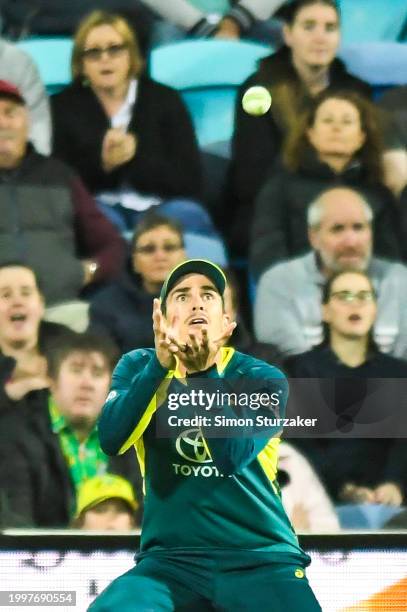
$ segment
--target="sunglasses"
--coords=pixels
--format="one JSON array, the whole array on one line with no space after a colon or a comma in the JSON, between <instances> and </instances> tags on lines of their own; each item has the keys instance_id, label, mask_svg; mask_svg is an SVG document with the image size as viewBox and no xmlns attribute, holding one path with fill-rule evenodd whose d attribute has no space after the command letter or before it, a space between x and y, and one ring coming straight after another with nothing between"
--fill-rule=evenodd
<instances>
[{"instance_id":1,"label":"sunglasses","mask_svg":"<svg viewBox=\"0 0 407 612\"><path fill-rule=\"evenodd\" d=\"M375 295L373 291L369 290L362 290L357 292L353 292L348 290L343 290L341 291L333 292L329 298L335 298L342 302L351 303L356 300L359 302L371 302L375 300Z\"/></svg>"},{"instance_id":2,"label":"sunglasses","mask_svg":"<svg viewBox=\"0 0 407 612\"><path fill-rule=\"evenodd\" d=\"M127 48L128 46L125 42L120 44L113 44L106 47L93 47L82 50L82 57L89 60L93 61L97 61L101 59L105 52L109 58L114 58L120 56Z\"/></svg>"},{"instance_id":3,"label":"sunglasses","mask_svg":"<svg viewBox=\"0 0 407 612\"><path fill-rule=\"evenodd\" d=\"M140 246L135 248L135 252L141 254L154 254L157 250L162 249L164 252L169 253L174 252L183 248L183 245L179 243L167 243L163 245L149 244L144 246Z\"/></svg>"}]
</instances>

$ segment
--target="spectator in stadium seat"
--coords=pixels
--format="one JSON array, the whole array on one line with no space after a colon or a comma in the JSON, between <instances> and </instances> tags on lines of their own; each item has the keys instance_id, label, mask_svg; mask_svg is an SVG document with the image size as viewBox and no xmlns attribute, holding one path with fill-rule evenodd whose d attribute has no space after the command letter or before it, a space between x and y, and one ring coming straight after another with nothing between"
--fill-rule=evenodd
<instances>
[{"instance_id":1,"label":"spectator in stadium seat","mask_svg":"<svg viewBox=\"0 0 407 612\"><path fill-rule=\"evenodd\" d=\"M310 106L314 97L323 91L350 90L371 97L371 90L368 84L348 73L342 61L335 57L340 43L340 24L338 8L334 0L298 0L284 5L277 13L285 22L283 30L285 43L281 49L260 61L258 70L242 84L237 98L232 153L232 165L230 181L230 215L236 220L231 229L231 238L234 249L240 253L246 253L249 239L248 230L253 212L254 201L280 152L284 137L296 122L299 114ZM242 108L242 98L247 88L258 85L269 88L273 99L270 111L261 116L248 115Z\"/></svg>"},{"instance_id":2,"label":"spectator in stadium seat","mask_svg":"<svg viewBox=\"0 0 407 612\"><path fill-rule=\"evenodd\" d=\"M251 268L257 278L265 269L278 262L303 253L307 250L307 232L306 213L309 203L321 192L332 186L342 185L351 187L361 192L368 201L374 213L373 226L375 241L375 251L378 255L394 258L401 258L401 248L399 212L393 194L383 183L382 149L379 128L370 102L354 93L347 91L335 93L325 92L318 97L286 141L284 149L284 166L274 171L263 187L257 198L253 222L251 241Z\"/></svg>"},{"instance_id":3,"label":"spectator in stadium seat","mask_svg":"<svg viewBox=\"0 0 407 612\"><path fill-rule=\"evenodd\" d=\"M54 130L54 153L76 169L89 189L95 194L102 210L124 231L131 231L143 212L160 204L160 212L177 218L191 231L205 229L208 222L208 215L198 202L201 191L201 173L199 153L191 119L179 94L174 90L150 79L145 74L135 35L126 21L119 16L96 11L81 22L75 36L72 60L73 84L51 99Z\"/></svg>"},{"instance_id":4,"label":"spectator in stadium seat","mask_svg":"<svg viewBox=\"0 0 407 612\"><path fill-rule=\"evenodd\" d=\"M112 225L98 210L93 200L79 179L69 167L52 157L47 158L37 153L27 141L29 128L28 113L24 99L18 88L3 80L0 84L0 197L2 214L0 224L0 264L13 260L20 260L34 269L42 279L42 289L48 305L77 298L84 288L92 287L115 276L120 269L124 254L124 243Z\"/></svg>"},{"instance_id":5,"label":"spectator in stadium seat","mask_svg":"<svg viewBox=\"0 0 407 612\"><path fill-rule=\"evenodd\" d=\"M131 247L131 256L128 267L117 281L99 292L91 301L90 312L90 329L104 332L114 340L123 354L137 348L154 346L154 338L151 322L153 299L159 295L163 282L173 267L186 258L183 235L181 226L173 220L151 213L143 218L136 227Z\"/></svg>"},{"instance_id":6,"label":"spectator in stadium seat","mask_svg":"<svg viewBox=\"0 0 407 612\"><path fill-rule=\"evenodd\" d=\"M48 358L49 364L50 390L41 390L31 394L18 411L7 420L7 429L2 428L0 434L0 489L2 493L3 516L2 524L50 527L67 526L74 516L76 492L83 482L89 478L106 473L117 473L129 479L139 492L139 474L134 453L110 459L101 451L98 438L96 423L109 389L112 371L118 357L116 347L102 335L72 334L68 337L58 340L53 345Z\"/></svg>"},{"instance_id":7,"label":"spectator in stadium seat","mask_svg":"<svg viewBox=\"0 0 407 612\"><path fill-rule=\"evenodd\" d=\"M332 275L323 288L322 301L322 316L325 326L325 338L320 346L288 360L286 366L291 375L298 378L335 379L335 393L330 393L330 398L335 398L335 405L331 407L339 416L366 398L367 388L360 379L407 378L407 362L380 352L373 339L372 331L377 312L376 295L372 282L365 272L359 270L345 271ZM356 503L380 503L399 506L406 494L407 447L394 439L374 438L341 439L303 439L295 442L313 459L331 494L336 501L344 500Z\"/></svg>"},{"instance_id":8,"label":"spectator in stadium seat","mask_svg":"<svg viewBox=\"0 0 407 612\"><path fill-rule=\"evenodd\" d=\"M256 294L254 319L256 336L260 341L274 344L285 356L298 354L308 350L322 341L322 329L320 308L322 287L328 278L334 273L348 268L366 271L372 279L377 295L378 316L375 325L375 340L380 349L397 357L407 358L407 266L376 257L373 253L372 224L373 214L368 203L356 192L348 188L339 187L325 191L309 206L307 218L309 239L313 251L302 256L276 265L265 271L260 280Z\"/></svg>"},{"instance_id":9,"label":"spectator in stadium seat","mask_svg":"<svg viewBox=\"0 0 407 612\"><path fill-rule=\"evenodd\" d=\"M0 79L13 83L19 90L26 101L30 119L30 140L38 152L45 155L49 154L51 150L51 120L48 96L47 95L36 65L28 54L14 44L0 38Z\"/></svg>"},{"instance_id":10,"label":"spectator in stadium seat","mask_svg":"<svg viewBox=\"0 0 407 612\"><path fill-rule=\"evenodd\" d=\"M96 476L85 481L78 489L76 513L71 527L87 530L121 531L134 529L137 525L136 512L139 506L130 482L120 476L112 474L107 474L100 476Z\"/></svg>"},{"instance_id":11,"label":"spectator in stadium seat","mask_svg":"<svg viewBox=\"0 0 407 612\"><path fill-rule=\"evenodd\" d=\"M24 396L32 391L49 387L46 358L50 342L63 334L69 334L71 330L61 325L43 321L44 301L35 272L28 266L15 262L0 266L0 375L1 379L0 392L0 417L6 416ZM2 427L5 422L2 417Z\"/></svg>"}]
</instances>

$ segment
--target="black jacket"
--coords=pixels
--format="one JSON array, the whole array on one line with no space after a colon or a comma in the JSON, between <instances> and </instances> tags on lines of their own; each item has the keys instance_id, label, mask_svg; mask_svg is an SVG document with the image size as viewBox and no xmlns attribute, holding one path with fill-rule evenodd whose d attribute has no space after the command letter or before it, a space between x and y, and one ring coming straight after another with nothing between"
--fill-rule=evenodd
<instances>
[{"instance_id":1,"label":"black jacket","mask_svg":"<svg viewBox=\"0 0 407 612\"><path fill-rule=\"evenodd\" d=\"M232 147L232 159L230 179L229 218L236 219L231 234L232 244L237 252L243 253L247 248L249 222L252 216L254 200L279 154L284 136L294 118L309 106L312 99L305 88L292 64L290 50L285 46L277 52L260 61L258 70L243 83L238 93L235 111L235 123ZM328 91L350 89L371 98L371 90L368 84L348 73L342 61L335 58L330 67ZM242 107L242 97L246 90L253 85L260 85L270 88L273 100L270 112L258 117L247 114Z\"/></svg>"},{"instance_id":2,"label":"black jacket","mask_svg":"<svg viewBox=\"0 0 407 612\"><path fill-rule=\"evenodd\" d=\"M400 259L402 255L399 212L393 194L382 184L368 182L363 167L356 161L338 175L326 164L318 160L314 150L310 148L303 163L297 172L291 172L281 165L277 165L272 175L264 185L256 200L251 236L250 253L250 262L252 270L256 277L271 266L280 261L306 253L309 249L308 232L306 217L309 204L324 190L338 186L347 186L360 192L369 203L373 211L374 250L377 256Z\"/></svg>"},{"instance_id":3,"label":"black jacket","mask_svg":"<svg viewBox=\"0 0 407 612\"><path fill-rule=\"evenodd\" d=\"M58 436L52 430L48 409L48 390L43 390L30 393L16 409L1 420L0 437L0 521L3 526L65 527L69 524L75 497L74 488L67 465L60 446ZM142 500L139 471L135 454L132 450L121 456L109 458L109 472L120 474L132 482L140 501Z\"/></svg>"},{"instance_id":4,"label":"black jacket","mask_svg":"<svg viewBox=\"0 0 407 612\"><path fill-rule=\"evenodd\" d=\"M92 331L99 331L107 334L113 339L122 353L128 352L137 348L146 348L154 346L154 337L152 323L153 298L157 297L146 292L141 285L139 277L133 273L127 272L122 275L120 279L99 292L91 301L89 313L90 319L89 326Z\"/></svg>"},{"instance_id":5,"label":"black jacket","mask_svg":"<svg viewBox=\"0 0 407 612\"><path fill-rule=\"evenodd\" d=\"M354 483L360 486L375 487L385 482L396 482L407 497L407 447L405 438L340 438L336 439L308 438L291 440L309 459L324 482L330 494L336 502L340 502L340 491L346 483ZM407 362L374 350L360 367L350 368L340 361L328 346L319 346L305 353L288 359L285 365L285 370L291 377L316 379L314 383L319 384L328 406L332 407L338 415L345 409L356 407L372 390L372 383L367 383L367 379L403 378L407 379ZM383 419L387 406L383 406ZM403 410L401 398L399 410ZM334 397L335 406L331 406ZM391 398L389 386L389 402Z\"/></svg>"},{"instance_id":6,"label":"black jacket","mask_svg":"<svg viewBox=\"0 0 407 612\"><path fill-rule=\"evenodd\" d=\"M184 197L199 198L201 190L201 173L198 147L190 117L180 96L175 90L143 76L139 80L136 100L128 130L136 135L138 144L135 157L112 172L106 173L102 167L101 156L103 138L110 125L110 121L91 88L76 82L51 98L51 105L54 134L54 154L75 168L90 191L115 190L125 183L142 193L157 195L165 199L179 196Z\"/></svg>"}]
</instances>

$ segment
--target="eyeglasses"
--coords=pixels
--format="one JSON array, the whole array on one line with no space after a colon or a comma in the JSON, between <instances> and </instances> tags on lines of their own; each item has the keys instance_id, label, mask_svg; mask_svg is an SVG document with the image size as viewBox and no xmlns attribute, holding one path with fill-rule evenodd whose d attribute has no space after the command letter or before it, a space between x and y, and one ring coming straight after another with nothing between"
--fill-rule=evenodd
<instances>
[{"instance_id":1,"label":"eyeglasses","mask_svg":"<svg viewBox=\"0 0 407 612\"><path fill-rule=\"evenodd\" d=\"M128 46L125 42L120 44L113 44L103 48L101 47L93 47L82 50L82 56L86 59L93 61L99 61L102 57L103 53L107 54L109 58L115 58L119 56L127 49Z\"/></svg>"},{"instance_id":2,"label":"eyeglasses","mask_svg":"<svg viewBox=\"0 0 407 612\"><path fill-rule=\"evenodd\" d=\"M333 292L329 298L335 298L342 302L351 303L356 300L362 303L367 302L371 302L375 300L375 295L373 291L369 290L362 290L357 292L353 292L348 290L343 290L341 291Z\"/></svg>"},{"instance_id":3,"label":"eyeglasses","mask_svg":"<svg viewBox=\"0 0 407 612\"><path fill-rule=\"evenodd\" d=\"M158 250L162 250L167 253L171 253L181 249L183 245L179 243L167 243L163 245L149 244L143 246L139 246L134 249L136 253L143 254L147 254L149 255L154 253Z\"/></svg>"}]
</instances>

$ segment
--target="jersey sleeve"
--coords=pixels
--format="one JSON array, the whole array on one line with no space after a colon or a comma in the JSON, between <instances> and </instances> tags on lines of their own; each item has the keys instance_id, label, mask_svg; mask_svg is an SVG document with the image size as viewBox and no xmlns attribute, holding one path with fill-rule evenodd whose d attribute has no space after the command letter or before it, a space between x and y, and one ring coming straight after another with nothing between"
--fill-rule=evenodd
<instances>
[{"instance_id":1,"label":"jersey sleeve","mask_svg":"<svg viewBox=\"0 0 407 612\"><path fill-rule=\"evenodd\" d=\"M102 450L109 455L122 454L140 438L147 427L157 407L157 393L161 384L163 384L168 373L166 369L162 367L153 351L140 349L124 355L119 362L113 374L111 388L101 413L98 424L99 437Z\"/></svg>"}]
</instances>

